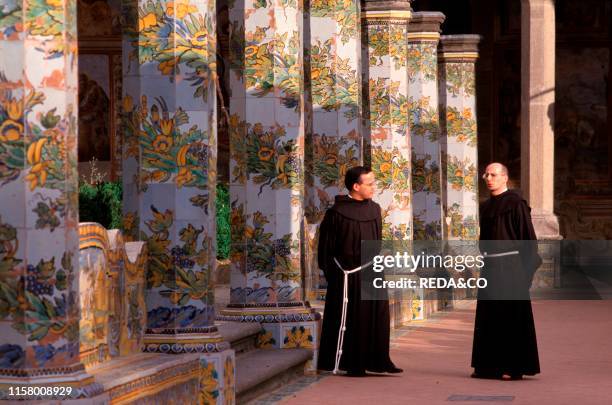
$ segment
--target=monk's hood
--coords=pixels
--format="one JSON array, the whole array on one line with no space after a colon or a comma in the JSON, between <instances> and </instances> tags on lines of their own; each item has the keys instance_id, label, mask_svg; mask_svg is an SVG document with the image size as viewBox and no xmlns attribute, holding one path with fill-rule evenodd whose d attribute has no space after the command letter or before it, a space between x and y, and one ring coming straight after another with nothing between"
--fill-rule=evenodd
<instances>
[{"instance_id":1,"label":"monk's hood","mask_svg":"<svg viewBox=\"0 0 612 405\"><path fill-rule=\"evenodd\" d=\"M353 199L346 195L339 195L335 197L335 202L331 209L341 215L352 220L363 221L371 221L380 217L380 206L371 200L363 200L361 201Z\"/></svg>"}]
</instances>

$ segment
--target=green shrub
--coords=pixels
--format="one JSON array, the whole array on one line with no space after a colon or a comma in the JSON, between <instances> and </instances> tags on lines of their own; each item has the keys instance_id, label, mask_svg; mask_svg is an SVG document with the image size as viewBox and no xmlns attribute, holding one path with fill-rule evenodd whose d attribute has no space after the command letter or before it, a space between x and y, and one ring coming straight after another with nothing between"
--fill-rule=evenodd
<instances>
[{"instance_id":1,"label":"green shrub","mask_svg":"<svg viewBox=\"0 0 612 405\"><path fill-rule=\"evenodd\" d=\"M102 182L94 185L86 183L82 183L79 187L79 218L80 222L96 222L108 229L120 229L122 221L122 185L120 181L114 182Z\"/></svg>"},{"instance_id":2,"label":"green shrub","mask_svg":"<svg viewBox=\"0 0 612 405\"><path fill-rule=\"evenodd\" d=\"M229 257L231 233L230 232L230 208L229 193L227 185L223 184L217 184L216 193L216 214L217 236L217 259L226 259Z\"/></svg>"},{"instance_id":3,"label":"green shrub","mask_svg":"<svg viewBox=\"0 0 612 405\"><path fill-rule=\"evenodd\" d=\"M120 229L122 222L122 185L120 181L115 182L102 182L95 185L85 183L81 183L79 190L79 210L80 222L95 222L99 223L108 229ZM230 210L229 193L227 185L219 184L217 186L216 202L217 246L217 256L220 260L229 258L230 244Z\"/></svg>"}]
</instances>

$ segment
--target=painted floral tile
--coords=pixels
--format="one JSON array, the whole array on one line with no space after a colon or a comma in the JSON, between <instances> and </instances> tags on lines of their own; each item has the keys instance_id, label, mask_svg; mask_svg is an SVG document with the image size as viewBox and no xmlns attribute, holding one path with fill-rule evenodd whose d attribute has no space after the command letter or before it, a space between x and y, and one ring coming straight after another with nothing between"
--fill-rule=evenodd
<instances>
[{"instance_id":1,"label":"painted floral tile","mask_svg":"<svg viewBox=\"0 0 612 405\"><path fill-rule=\"evenodd\" d=\"M410 106L408 74L407 22L395 21L375 21L367 22L367 47L363 57L369 64L367 83L366 99L369 137L370 141L368 159L375 174L377 189L374 199L381 205L383 217L383 239L413 239L412 210L412 192L411 188L412 176L411 161L412 157L410 133Z\"/></svg>"}]
</instances>

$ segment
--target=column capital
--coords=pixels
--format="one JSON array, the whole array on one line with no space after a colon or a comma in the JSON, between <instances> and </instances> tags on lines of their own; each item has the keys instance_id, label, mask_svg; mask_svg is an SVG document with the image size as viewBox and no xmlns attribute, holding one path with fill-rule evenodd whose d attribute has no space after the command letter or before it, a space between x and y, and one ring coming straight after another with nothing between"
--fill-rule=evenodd
<instances>
[{"instance_id":1,"label":"column capital","mask_svg":"<svg viewBox=\"0 0 612 405\"><path fill-rule=\"evenodd\" d=\"M441 62L474 62L478 57L478 45L482 38L480 35L444 35L440 37L440 42L438 50L438 57Z\"/></svg>"},{"instance_id":2,"label":"column capital","mask_svg":"<svg viewBox=\"0 0 612 405\"><path fill-rule=\"evenodd\" d=\"M362 3L363 16L362 21L367 25L373 24L377 25L394 24L406 24L410 21L412 14L412 10L410 6L410 0L371 0L373 1L364 0Z\"/></svg>"},{"instance_id":3,"label":"column capital","mask_svg":"<svg viewBox=\"0 0 612 405\"><path fill-rule=\"evenodd\" d=\"M411 0L362 0L362 11L380 11L401 10L405 10L412 11L411 4Z\"/></svg>"},{"instance_id":4,"label":"column capital","mask_svg":"<svg viewBox=\"0 0 612 405\"><path fill-rule=\"evenodd\" d=\"M440 38L441 28L441 24L445 21L446 17L442 12L417 12L412 14L411 21L408 27L408 40L429 39L434 39L438 40ZM430 34L424 37L423 34Z\"/></svg>"},{"instance_id":5,"label":"column capital","mask_svg":"<svg viewBox=\"0 0 612 405\"><path fill-rule=\"evenodd\" d=\"M554 6L555 0L521 0L521 4L524 5L530 6L537 5L546 4L550 4Z\"/></svg>"}]
</instances>

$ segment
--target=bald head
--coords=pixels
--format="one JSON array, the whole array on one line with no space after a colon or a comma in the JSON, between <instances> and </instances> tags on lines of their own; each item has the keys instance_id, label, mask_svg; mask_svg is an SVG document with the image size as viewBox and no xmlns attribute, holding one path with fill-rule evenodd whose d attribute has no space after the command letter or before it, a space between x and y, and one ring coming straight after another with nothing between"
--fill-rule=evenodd
<instances>
[{"instance_id":1,"label":"bald head","mask_svg":"<svg viewBox=\"0 0 612 405\"><path fill-rule=\"evenodd\" d=\"M493 196L501 194L507 190L508 176L508 170L506 166L501 163L497 162L493 162L487 166L483 175L483 179L486 183L488 189Z\"/></svg>"},{"instance_id":2,"label":"bald head","mask_svg":"<svg viewBox=\"0 0 612 405\"><path fill-rule=\"evenodd\" d=\"M490 169L503 175L508 176L509 173L507 167L503 164L498 162L495 162L491 163L486 167L485 172L489 170Z\"/></svg>"}]
</instances>

